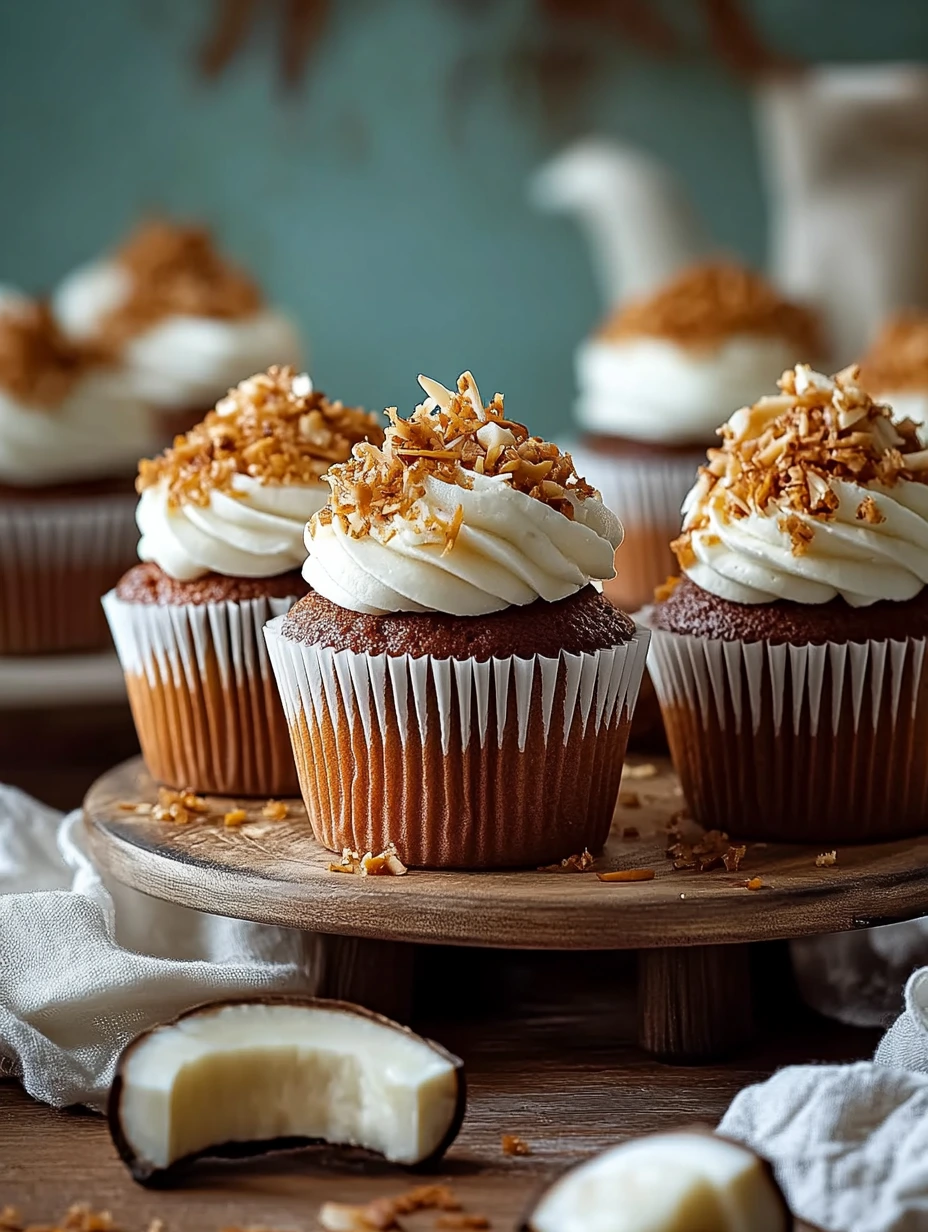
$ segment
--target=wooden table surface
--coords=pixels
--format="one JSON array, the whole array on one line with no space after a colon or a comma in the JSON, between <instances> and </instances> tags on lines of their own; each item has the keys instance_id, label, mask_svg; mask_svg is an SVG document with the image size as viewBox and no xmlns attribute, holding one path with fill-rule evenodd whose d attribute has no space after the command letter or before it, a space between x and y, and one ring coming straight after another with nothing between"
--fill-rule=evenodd
<instances>
[{"instance_id":1,"label":"wooden table surface","mask_svg":"<svg viewBox=\"0 0 928 1232\"><path fill-rule=\"evenodd\" d=\"M617 954L521 954L439 949L423 951L424 975L416 1024L465 1058L470 1094L464 1129L435 1178L451 1184L468 1211L489 1216L494 1230L512 1230L533 1194L563 1168L627 1136L697 1122L716 1123L737 1091L789 1062L856 1060L871 1054L877 1035L836 1026L801 1009L790 994L782 947L759 947L768 999L762 1015L764 1034L741 1059L697 1068L670 1067L654 1062L634 1046L634 999L630 992L632 956ZM243 1163L201 1164L182 1189L152 1193L133 1184L114 1153L102 1118L86 1113L56 1111L32 1102L14 1082L0 1083L0 1206L10 1202L31 1220L50 1220L77 1200L110 1210L120 1229L143 1232L153 1218L164 1220L165 1232L213 1232L228 1226L312 1231L322 1201L361 1202L402 1192L418 1179L388 1165L345 1164L308 1150ZM504 1157L499 1138L506 1132L519 1134L533 1149L530 1158ZM408 1219L411 1230L434 1228L434 1213Z\"/></svg>"}]
</instances>

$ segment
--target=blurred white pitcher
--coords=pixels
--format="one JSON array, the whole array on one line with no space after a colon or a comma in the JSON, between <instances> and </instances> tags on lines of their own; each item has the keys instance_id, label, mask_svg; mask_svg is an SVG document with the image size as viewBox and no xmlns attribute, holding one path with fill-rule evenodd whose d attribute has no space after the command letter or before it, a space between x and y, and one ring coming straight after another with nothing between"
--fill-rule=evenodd
<instances>
[{"instance_id":1,"label":"blurred white pitcher","mask_svg":"<svg viewBox=\"0 0 928 1232\"><path fill-rule=\"evenodd\" d=\"M877 64L858 66L818 66L764 82L756 88L756 118L770 207L770 274L787 295L816 304L825 316L837 365L858 357L888 313L905 306L928 306L928 70L916 65Z\"/></svg>"}]
</instances>

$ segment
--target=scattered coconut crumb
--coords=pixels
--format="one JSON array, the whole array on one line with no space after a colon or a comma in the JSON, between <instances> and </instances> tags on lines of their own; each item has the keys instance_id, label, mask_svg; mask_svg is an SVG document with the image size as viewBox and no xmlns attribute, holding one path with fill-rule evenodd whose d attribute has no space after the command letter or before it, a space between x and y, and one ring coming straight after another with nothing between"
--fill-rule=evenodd
<instances>
[{"instance_id":1,"label":"scattered coconut crumb","mask_svg":"<svg viewBox=\"0 0 928 1232\"><path fill-rule=\"evenodd\" d=\"M461 1212L461 1204L449 1186L436 1184L418 1186L393 1198L381 1197L361 1206L334 1202L323 1203L318 1215L318 1222L325 1232L386 1232L399 1227L396 1216L411 1214L418 1211L435 1210L443 1212ZM445 1226L484 1228L491 1226L487 1222L476 1224L458 1224ZM482 1216L470 1216L479 1220Z\"/></svg>"},{"instance_id":2,"label":"scattered coconut crumb","mask_svg":"<svg viewBox=\"0 0 928 1232\"><path fill-rule=\"evenodd\" d=\"M655 879L655 869L635 868L597 873L598 880L605 882L624 882L622 883L649 881Z\"/></svg>"},{"instance_id":3,"label":"scattered coconut crumb","mask_svg":"<svg viewBox=\"0 0 928 1232\"><path fill-rule=\"evenodd\" d=\"M632 765L626 764L623 769L622 777L632 780L638 780L651 778L656 776L658 772L655 764L651 763L644 763L640 765Z\"/></svg>"},{"instance_id":4,"label":"scattered coconut crumb","mask_svg":"<svg viewBox=\"0 0 928 1232\"><path fill-rule=\"evenodd\" d=\"M262 809L261 816L269 820L276 821L284 820L288 815L288 807L284 802L279 800L269 799Z\"/></svg>"},{"instance_id":5,"label":"scattered coconut crumb","mask_svg":"<svg viewBox=\"0 0 928 1232\"><path fill-rule=\"evenodd\" d=\"M193 815L209 814L210 809L207 801L188 789L177 791L164 787L159 787L157 805L150 811L156 820L173 822L177 824L186 824Z\"/></svg>"},{"instance_id":6,"label":"scattered coconut crumb","mask_svg":"<svg viewBox=\"0 0 928 1232\"><path fill-rule=\"evenodd\" d=\"M501 1138L501 1146L503 1154L510 1156L528 1156L532 1154L531 1148L520 1136L510 1133L504 1133Z\"/></svg>"},{"instance_id":7,"label":"scattered coconut crumb","mask_svg":"<svg viewBox=\"0 0 928 1232\"><path fill-rule=\"evenodd\" d=\"M641 807L641 799L637 792L624 792L619 795L618 801L620 806L631 809L636 809Z\"/></svg>"},{"instance_id":8,"label":"scattered coconut crumb","mask_svg":"<svg viewBox=\"0 0 928 1232\"><path fill-rule=\"evenodd\" d=\"M824 852L815 857L815 866L821 868L834 866L837 862L837 853L835 850Z\"/></svg>"},{"instance_id":9,"label":"scattered coconut crumb","mask_svg":"<svg viewBox=\"0 0 928 1232\"><path fill-rule=\"evenodd\" d=\"M390 843L384 851L376 854L368 852L363 855L348 848L343 849L341 862L328 864L328 872L355 874L363 876L403 876L409 871L399 856L395 844Z\"/></svg>"},{"instance_id":10,"label":"scattered coconut crumb","mask_svg":"<svg viewBox=\"0 0 928 1232\"><path fill-rule=\"evenodd\" d=\"M756 891L762 888L764 884L759 876L755 876L743 882L743 887L751 891Z\"/></svg>"},{"instance_id":11,"label":"scattered coconut crumb","mask_svg":"<svg viewBox=\"0 0 928 1232\"><path fill-rule=\"evenodd\" d=\"M723 854L722 859L726 871L731 872L736 872L738 871L747 851L746 845L730 845L725 853Z\"/></svg>"},{"instance_id":12,"label":"scattered coconut crumb","mask_svg":"<svg viewBox=\"0 0 928 1232\"><path fill-rule=\"evenodd\" d=\"M226 827L236 827L241 825L247 821L247 811L241 808L237 808L225 813L223 817L223 822Z\"/></svg>"},{"instance_id":13,"label":"scattered coconut crumb","mask_svg":"<svg viewBox=\"0 0 928 1232\"><path fill-rule=\"evenodd\" d=\"M595 863L595 859L591 854L588 849L584 849L582 853L572 855L554 864L539 867L537 871L559 873L583 873L590 870Z\"/></svg>"}]
</instances>

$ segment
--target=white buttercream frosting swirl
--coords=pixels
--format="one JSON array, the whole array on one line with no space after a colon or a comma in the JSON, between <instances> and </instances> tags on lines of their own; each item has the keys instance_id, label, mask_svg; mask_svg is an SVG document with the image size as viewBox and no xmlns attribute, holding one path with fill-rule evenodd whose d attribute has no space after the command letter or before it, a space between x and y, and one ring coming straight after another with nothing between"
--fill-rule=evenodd
<instances>
[{"instance_id":1,"label":"white buttercream frosting swirl","mask_svg":"<svg viewBox=\"0 0 928 1232\"><path fill-rule=\"evenodd\" d=\"M329 506L307 526L304 579L338 606L362 613L438 612L459 616L482 615L541 599L552 602L568 597L593 581L614 577L613 554L623 538L621 525L592 489L576 476L569 458L554 446L528 436L527 430L505 417L500 394L485 408L469 373L465 373L455 394L427 378L419 378L430 397L407 421L394 418L382 451L358 445L349 464L331 469L328 478L333 491Z\"/></svg>"},{"instance_id":2,"label":"white buttercream frosting swirl","mask_svg":"<svg viewBox=\"0 0 928 1232\"><path fill-rule=\"evenodd\" d=\"M298 366L306 360L295 325L281 312L261 305L257 290L229 266L228 274L246 293L240 311L210 313L175 309L163 311L121 340L118 354L131 375L138 395L161 409L210 406L238 381L273 364ZM81 342L105 339L113 316L125 310L135 296L147 294L146 278L160 279L157 291L175 280L177 303L196 302L197 280L226 269L203 231L158 223L142 229L130 244L136 251L152 238L166 248L163 265L153 271L151 259L138 270L114 257L79 267L61 282L52 299L53 309L64 332ZM194 262L198 259L207 263L206 276ZM184 268L185 246L192 269Z\"/></svg>"},{"instance_id":3,"label":"white buttercream frosting swirl","mask_svg":"<svg viewBox=\"0 0 928 1232\"><path fill-rule=\"evenodd\" d=\"M274 367L239 384L205 419L155 461L143 461L140 468L137 521L141 534L138 554L178 580L189 581L211 572L241 578L270 577L299 568L304 559L303 534L307 521L325 504L329 491L322 477L330 462L348 458L352 444L368 437L383 439L375 416L330 400L314 390L309 376Z\"/></svg>"},{"instance_id":4,"label":"white buttercream frosting swirl","mask_svg":"<svg viewBox=\"0 0 928 1232\"><path fill-rule=\"evenodd\" d=\"M232 577L251 578L270 577L299 568L304 559L303 536L306 521L326 503L328 489L321 481L304 486L270 484L242 475L235 475L230 483L235 496L223 491L211 491L207 505L172 502L165 481L142 492L135 517L141 534L138 550L140 560L154 562L170 576L182 581L193 580L212 572Z\"/></svg>"},{"instance_id":5,"label":"white buttercream frosting swirl","mask_svg":"<svg viewBox=\"0 0 928 1232\"><path fill-rule=\"evenodd\" d=\"M801 365L781 380L782 393L736 412L723 429L723 449L710 452L709 463L684 503L684 533L674 546L684 573L701 588L730 601L753 604L784 600L815 605L840 597L853 606L865 606L880 600L908 600L928 582L928 454L920 449L913 423L892 421L890 409L874 402L858 385L856 367L829 379Z\"/></svg>"},{"instance_id":6,"label":"white buttercream frosting swirl","mask_svg":"<svg viewBox=\"0 0 928 1232\"><path fill-rule=\"evenodd\" d=\"M719 408L751 403L795 360L795 348L787 339L743 334L727 338L708 348L690 348L668 339L641 337L614 340L595 338L582 343L576 358L578 393L574 412L581 427L588 432L614 436L650 444L694 444L702 447L711 440L718 424Z\"/></svg>"},{"instance_id":7,"label":"white buttercream frosting swirl","mask_svg":"<svg viewBox=\"0 0 928 1232\"><path fill-rule=\"evenodd\" d=\"M43 307L5 288L0 288L0 483L28 487L132 475L139 457L151 448L155 435L150 413L140 399L133 394L124 372L117 368L95 365L81 357L59 337ZM15 370L6 381L3 369L9 363Z\"/></svg>"},{"instance_id":8,"label":"white buttercream frosting swirl","mask_svg":"<svg viewBox=\"0 0 928 1232\"><path fill-rule=\"evenodd\" d=\"M706 446L718 425L719 409L752 403L799 355L816 359L822 346L816 317L806 309L783 299L765 279L748 269L728 261L712 261L686 268L652 295L624 303L577 352L578 399L575 412L583 429L647 443Z\"/></svg>"}]
</instances>

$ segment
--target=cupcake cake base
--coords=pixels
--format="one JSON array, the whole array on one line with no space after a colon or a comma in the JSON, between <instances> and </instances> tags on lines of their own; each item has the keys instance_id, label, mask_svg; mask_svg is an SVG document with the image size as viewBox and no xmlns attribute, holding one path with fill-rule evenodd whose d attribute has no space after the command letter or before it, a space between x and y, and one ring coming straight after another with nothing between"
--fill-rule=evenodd
<instances>
[{"instance_id":1,"label":"cupcake cake base","mask_svg":"<svg viewBox=\"0 0 928 1232\"><path fill-rule=\"evenodd\" d=\"M331 850L383 851L392 842L408 865L449 868L484 868L543 864L585 850L599 852L609 832L648 636L591 589L558 603L537 603L481 618L454 618L434 614L373 617L351 612L314 593L265 631L286 714L303 795L316 838Z\"/></svg>"},{"instance_id":2,"label":"cupcake cake base","mask_svg":"<svg viewBox=\"0 0 928 1232\"><path fill-rule=\"evenodd\" d=\"M193 582L177 582L153 564L136 565L102 600L125 675L127 690L145 762L156 780L174 788L258 796L294 795L298 788L287 728L261 632L266 621L285 612L307 588L297 572L270 579L233 579L211 573Z\"/></svg>"},{"instance_id":3,"label":"cupcake cake base","mask_svg":"<svg viewBox=\"0 0 928 1232\"><path fill-rule=\"evenodd\" d=\"M928 638L928 593L907 602L884 602L853 609L841 600L819 605L784 603L751 606L723 601L685 580L648 615L653 632L650 669L660 699L670 747L690 809L697 822L753 839L828 845L880 841L928 832L928 765L921 753L928 740L928 673L924 659Z\"/></svg>"}]
</instances>

